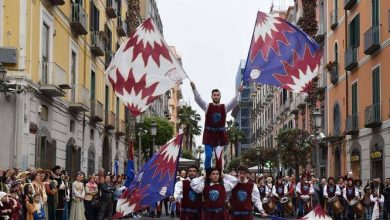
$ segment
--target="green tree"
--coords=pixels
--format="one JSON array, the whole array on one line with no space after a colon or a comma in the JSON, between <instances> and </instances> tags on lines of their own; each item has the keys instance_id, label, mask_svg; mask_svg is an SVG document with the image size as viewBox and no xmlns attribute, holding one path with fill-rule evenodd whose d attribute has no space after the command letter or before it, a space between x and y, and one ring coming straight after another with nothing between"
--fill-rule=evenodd
<instances>
[{"instance_id":1,"label":"green tree","mask_svg":"<svg viewBox=\"0 0 390 220\"><path fill-rule=\"evenodd\" d=\"M310 135L307 131L300 129L286 129L280 131L277 137L277 149L280 156L281 163L286 167L291 168L295 168L297 176L299 176L299 166L304 166L308 164L308 161L311 154L312 149L311 142L309 139Z\"/></svg>"},{"instance_id":2,"label":"green tree","mask_svg":"<svg viewBox=\"0 0 390 220\"><path fill-rule=\"evenodd\" d=\"M184 149L182 150L181 151L181 157L187 159L195 160L196 159L192 152L190 150L186 150Z\"/></svg>"},{"instance_id":3,"label":"green tree","mask_svg":"<svg viewBox=\"0 0 390 220\"><path fill-rule=\"evenodd\" d=\"M186 137L185 149L191 149L192 144L194 135L200 135L201 133L201 126L198 124L201 119L201 116L195 111L197 110L193 110L191 106L184 106L179 109L179 113L178 118L180 121L180 125L184 125L184 134Z\"/></svg>"},{"instance_id":4,"label":"green tree","mask_svg":"<svg viewBox=\"0 0 390 220\"><path fill-rule=\"evenodd\" d=\"M233 160L233 151L237 146L239 141L241 141L245 139L245 135L238 127L237 123L232 120L229 120L227 123L228 127L227 128L227 133L230 146L230 152L231 158L229 159Z\"/></svg>"},{"instance_id":5,"label":"green tree","mask_svg":"<svg viewBox=\"0 0 390 220\"><path fill-rule=\"evenodd\" d=\"M241 165L242 161L241 158L238 157L238 158L233 159L230 161L229 162L226 169L229 173L230 172L234 170L240 165Z\"/></svg>"},{"instance_id":6,"label":"green tree","mask_svg":"<svg viewBox=\"0 0 390 220\"><path fill-rule=\"evenodd\" d=\"M142 150L142 158L145 159L151 158L153 154L153 138L150 133L150 128L153 121L155 121L157 125L157 134L155 138L155 144L158 146L164 145L167 142L172 138L174 133L174 129L173 127L167 119L158 117L149 117L144 119L144 123L136 125L136 131L140 131L140 125L142 130L147 131L145 135L144 133L141 140L142 146L141 152ZM134 146L138 146L138 138L136 138Z\"/></svg>"},{"instance_id":7,"label":"green tree","mask_svg":"<svg viewBox=\"0 0 390 220\"><path fill-rule=\"evenodd\" d=\"M243 165L250 167L258 165L258 158L256 148L250 148L246 150L241 154L241 156Z\"/></svg>"}]
</instances>

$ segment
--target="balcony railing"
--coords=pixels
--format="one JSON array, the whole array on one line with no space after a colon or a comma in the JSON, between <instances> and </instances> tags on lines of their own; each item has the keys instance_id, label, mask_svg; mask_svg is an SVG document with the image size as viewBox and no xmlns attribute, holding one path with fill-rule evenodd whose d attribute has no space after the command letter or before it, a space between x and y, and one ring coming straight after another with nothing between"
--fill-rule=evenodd
<instances>
[{"instance_id":1,"label":"balcony railing","mask_svg":"<svg viewBox=\"0 0 390 220\"><path fill-rule=\"evenodd\" d=\"M350 135L354 135L358 133L359 133L358 119L358 115L357 114L353 114L349 116L348 116L346 120L346 125L345 134Z\"/></svg>"},{"instance_id":2,"label":"balcony railing","mask_svg":"<svg viewBox=\"0 0 390 220\"><path fill-rule=\"evenodd\" d=\"M105 53L105 67L107 68L109 65L113 57L113 55L112 51L106 50Z\"/></svg>"},{"instance_id":3,"label":"balcony railing","mask_svg":"<svg viewBox=\"0 0 390 220\"><path fill-rule=\"evenodd\" d=\"M93 31L91 35L91 52L96 56L104 56L104 42L103 37L100 31Z\"/></svg>"},{"instance_id":4,"label":"balcony railing","mask_svg":"<svg viewBox=\"0 0 390 220\"><path fill-rule=\"evenodd\" d=\"M110 18L116 18L117 16L117 8L118 10L117 1L115 0L106 0L106 13L108 17L108 18L112 19Z\"/></svg>"},{"instance_id":5,"label":"balcony railing","mask_svg":"<svg viewBox=\"0 0 390 220\"><path fill-rule=\"evenodd\" d=\"M122 20L123 19L119 16L117 20L118 21L117 30L119 36L122 37L126 36L127 34L127 22Z\"/></svg>"},{"instance_id":6,"label":"balcony railing","mask_svg":"<svg viewBox=\"0 0 390 220\"><path fill-rule=\"evenodd\" d=\"M125 135L125 130L126 132L125 128L126 130L125 122L122 120L117 119L116 122L116 134L117 136L121 136Z\"/></svg>"},{"instance_id":7,"label":"balcony railing","mask_svg":"<svg viewBox=\"0 0 390 220\"><path fill-rule=\"evenodd\" d=\"M65 4L65 0L50 0L51 4L54 5L64 5Z\"/></svg>"},{"instance_id":8,"label":"balcony railing","mask_svg":"<svg viewBox=\"0 0 390 220\"><path fill-rule=\"evenodd\" d=\"M380 106L382 106L378 103L376 103L369 106L365 109L365 124L364 126L368 128L372 128L380 126L382 124L381 119L381 115Z\"/></svg>"},{"instance_id":9,"label":"balcony railing","mask_svg":"<svg viewBox=\"0 0 390 220\"><path fill-rule=\"evenodd\" d=\"M358 66L357 57L358 48L352 47L351 47L347 49L345 53L345 70L350 71L357 67Z\"/></svg>"},{"instance_id":10,"label":"balcony railing","mask_svg":"<svg viewBox=\"0 0 390 220\"><path fill-rule=\"evenodd\" d=\"M379 27L376 26L372 26L364 35L364 53L367 55L371 55L375 53L379 48L380 50L379 33Z\"/></svg>"},{"instance_id":11,"label":"balcony railing","mask_svg":"<svg viewBox=\"0 0 390 220\"><path fill-rule=\"evenodd\" d=\"M105 114L105 127L107 130L114 129L115 127L115 113L114 113L111 111L106 111Z\"/></svg>"},{"instance_id":12,"label":"balcony railing","mask_svg":"<svg viewBox=\"0 0 390 220\"><path fill-rule=\"evenodd\" d=\"M82 5L78 3L72 3L72 13L71 26L73 31L78 35L85 35L88 33L87 30L87 16L85 11Z\"/></svg>"},{"instance_id":13,"label":"balcony railing","mask_svg":"<svg viewBox=\"0 0 390 220\"><path fill-rule=\"evenodd\" d=\"M337 10L338 9L331 11L330 16L330 26L331 24L330 28L333 30L335 30L338 25L338 21Z\"/></svg>"},{"instance_id":14,"label":"balcony railing","mask_svg":"<svg viewBox=\"0 0 390 220\"><path fill-rule=\"evenodd\" d=\"M84 87L85 86L79 85L74 85L71 91L76 93L75 100L69 102L69 110L73 112L84 112L88 111L90 107L89 98L89 90Z\"/></svg>"},{"instance_id":15,"label":"balcony railing","mask_svg":"<svg viewBox=\"0 0 390 220\"><path fill-rule=\"evenodd\" d=\"M344 9L346 10L350 10L356 5L357 1L358 0L344 0Z\"/></svg>"},{"instance_id":16,"label":"balcony railing","mask_svg":"<svg viewBox=\"0 0 390 220\"><path fill-rule=\"evenodd\" d=\"M91 120L95 122L99 122L103 121L103 105L100 101L96 100L91 100Z\"/></svg>"},{"instance_id":17,"label":"balcony railing","mask_svg":"<svg viewBox=\"0 0 390 220\"><path fill-rule=\"evenodd\" d=\"M330 69L331 80L330 78L331 83L335 85L337 84L339 79L338 72L338 65L336 62L335 66Z\"/></svg>"}]
</instances>

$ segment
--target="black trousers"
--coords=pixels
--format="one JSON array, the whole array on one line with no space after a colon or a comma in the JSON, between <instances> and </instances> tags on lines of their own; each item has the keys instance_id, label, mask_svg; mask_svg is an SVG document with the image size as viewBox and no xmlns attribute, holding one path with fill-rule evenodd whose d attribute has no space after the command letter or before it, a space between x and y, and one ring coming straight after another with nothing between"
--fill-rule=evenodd
<instances>
[{"instance_id":1,"label":"black trousers","mask_svg":"<svg viewBox=\"0 0 390 220\"><path fill-rule=\"evenodd\" d=\"M101 205L100 210L98 216L98 220L104 220L105 217L109 219L112 219L113 203L113 201L111 200L107 201L101 201Z\"/></svg>"}]
</instances>

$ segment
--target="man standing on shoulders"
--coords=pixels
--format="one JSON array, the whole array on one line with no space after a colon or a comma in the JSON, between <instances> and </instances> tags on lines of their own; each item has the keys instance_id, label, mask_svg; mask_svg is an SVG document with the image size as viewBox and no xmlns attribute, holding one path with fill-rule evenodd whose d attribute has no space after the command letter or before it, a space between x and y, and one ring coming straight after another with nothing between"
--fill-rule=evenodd
<instances>
[{"instance_id":1,"label":"man standing on shoulders","mask_svg":"<svg viewBox=\"0 0 390 220\"><path fill-rule=\"evenodd\" d=\"M186 179L179 181L175 184L174 195L170 197L170 201L172 202L181 200L181 205L180 220L194 220L201 219L201 213L202 197L201 193L197 193L191 189L190 184L192 179L196 178L198 174L198 167L192 164L188 169L188 176Z\"/></svg>"},{"instance_id":2,"label":"man standing on shoulders","mask_svg":"<svg viewBox=\"0 0 390 220\"><path fill-rule=\"evenodd\" d=\"M249 172L248 168L243 166L238 166L237 170L239 181L232 191L230 202L231 206L231 220L253 220L252 214L253 206L255 206L260 212L262 216L266 216L261 203L259 191L255 183L251 182L247 179L247 175Z\"/></svg>"},{"instance_id":3,"label":"man standing on shoulders","mask_svg":"<svg viewBox=\"0 0 390 220\"><path fill-rule=\"evenodd\" d=\"M220 103L221 95L220 91L217 89L213 89L211 93L212 103L207 104L201 97L196 89L195 84L191 81L191 86L194 94L196 103L206 112L205 121L205 128L203 134L203 143L205 146L205 167L207 174L211 167L211 163L213 151L215 154L216 164L216 168L222 171L223 167L223 152L224 148L228 143L227 135L226 130L226 117L227 113L233 109L238 103L238 96L242 90L242 85L239 90L239 91L236 95L226 106Z\"/></svg>"}]
</instances>

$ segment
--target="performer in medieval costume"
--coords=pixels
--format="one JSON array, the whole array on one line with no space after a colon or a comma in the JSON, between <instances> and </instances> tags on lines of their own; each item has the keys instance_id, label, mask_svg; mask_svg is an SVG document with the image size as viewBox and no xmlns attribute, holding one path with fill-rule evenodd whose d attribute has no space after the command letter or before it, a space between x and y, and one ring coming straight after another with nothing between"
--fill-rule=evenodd
<instances>
[{"instance_id":1,"label":"performer in medieval costume","mask_svg":"<svg viewBox=\"0 0 390 220\"><path fill-rule=\"evenodd\" d=\"M203 206L203 220L224 220L228 218L227 213L225 207L227 200L227 193L231 192L236 185L238 181L236 177L229 175L225 174L222 176L220 171L216 168L212 168L209 173L206 177L199 177L192 180L190 185L193 190L197 193L203 193L203 199L204 197Z\"/></svg>"},{"instance_id":2,"label":"performer in medieval costume","mask_svg":"<svg viewBox=\"0 0 390 220\"><path fill-rule=\"evenodd\" d=\"M332 204L335 198L341 195L341 192L339 186L335 184L335 180L333 177L329 177L327 183L324 187L323 194L326 200L326 209L327 213L333 217L333 219L340 219L340 215L336 215L334 212Z\"/></svg>"},{"instance_id":3,"label":"performer in medieval costume","mask_svg":"<svg viewBox=\"0 0 390 220\"><path fill-rule=\"evenodd\" d=\"M357 199L359 199L359 192L356 188L353 183L353 179L352 178L348 178L348 183L345 187L343 191L343 196L345 200L346 201L348 202L347 211L347 218L350 219L354 219L355 215L353 208L354 207L350 204Z\"/></svg>"},{"instance_id":4,"label":"performer in medieval costume","mask_svg":"<svg viewBox=\"0 0 390 220\"><path fill-rule=\"evenodd\" d=\"M202 197L201 193L196 193L190 186L191 180L197 177L198 173L198 167L192 164L188 169L188 176L186 179L179 181L175 184L174 195L169 198L171 202L177 201L181 201L180 220L196 220L201 219L201 213Z\"/></svg>"},{"instance_id":5,"label":"performer in medieval costume","mask_svg":"<svg viewBox=\"0 0 390 220\"><path fill-rule=\"evenodd\" d=\"M277 215L280 217L284 217L284 212L283 207L281 201L281 199L288 195L288 191L287 187L283 182L283 177L281 176L279 176L273 187L272 191L272 195L275 199L277 202Z\"/></svg>"},{"instance_id":6,"label":"performer in medieval costume","mask_svg":"<svg viewBox=\"0 0 390 220\"><path fill-rule=\"evenodd\" d=\"M266 215L262 207L262 204L260 200L260 195L257 186L252 182L247 179L247 174L249 174L248 168L243 166L238 166L237 170L239 181L232 191L230 202L231 208L231 220L251 220L253 219L252 215L252 211L254 206L259 210L261 215L264 216Z\"/></svg>"},{"instance_id":7,"label":"performer in medieval costume","mask_svg":"<svg viewBox=\"0 0 390 220\"><path fill-rule=\"evenodd\" d=\"M341 195L339 197L340 200L343 206L343 207L347 207L348 206L348 202L344 199L343 194L344 190L346 186L345 182L343 177L340 176L338 179L338 183L337 185L339 186L341 193ZM344 208L343 213L341 215L342 218L347 218L347 210L348 209Z\"/></svg>"},{"instance_id":8,"label":"performer in medieval costume","mask_svg":"<svg viewBox=\"0 0 390 220\"><path fill-rule=\"evenodd\" d=\"M196 89L195 84L191 81L191 86L194 94L196 103L206 112L205 121L205 128L203 134L203 143L205 146L205 160L204 165L207 172L211 167L212 154L215 152L216 166L221 172L223 167L223 152L224 148L228 143L227 135L225 126L226 122L226 117L227 113L233 109L238 103L238 97L240 93L237 93L235 97L226 105L220 103L221 94L218 89L213 89L211 95L212 103L207 104L201 97ZM239 92L242 92L242 87L240 87Z\"/></svg>"},{"instance_id":9,"label":"performer in medieval costume","mask_svg":"<svg viewBox=\"0 0 390 220\"><path fill-rule=\"evenodd\" d=\"M297 184L296 189L296 193L297 191L299 201L297 202L299 203L298 206L299 207L298 214L298 218L299 218L310 212L312 208L311 200L311 196L314 192L314 189L311 183L307 179L307 177L304 173L304 175L302 175L301 181Z\"/></svg>"}]
</instances>

